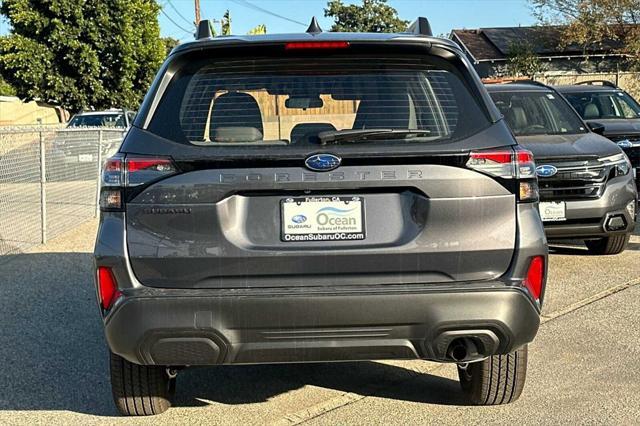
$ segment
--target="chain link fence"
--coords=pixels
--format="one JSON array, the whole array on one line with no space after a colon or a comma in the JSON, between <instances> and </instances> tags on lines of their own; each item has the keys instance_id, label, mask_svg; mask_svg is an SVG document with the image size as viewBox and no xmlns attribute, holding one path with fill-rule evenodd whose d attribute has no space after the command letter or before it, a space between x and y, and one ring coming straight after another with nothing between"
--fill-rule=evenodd
<instances>
[{"instance_id":1,"label":"chain link fence","mask_svg":"<svg viewBox=\"0 0 640 426\"><path fill-rule=\"evenodd\" d=\"M105 159L118 151L123 135L122 129L71 129L52 127L7 128L0 127L0 256L23 251L31 246L42 243L98 215L97 201L99 190L100 169Z\"/></svg>"}]
</instances>

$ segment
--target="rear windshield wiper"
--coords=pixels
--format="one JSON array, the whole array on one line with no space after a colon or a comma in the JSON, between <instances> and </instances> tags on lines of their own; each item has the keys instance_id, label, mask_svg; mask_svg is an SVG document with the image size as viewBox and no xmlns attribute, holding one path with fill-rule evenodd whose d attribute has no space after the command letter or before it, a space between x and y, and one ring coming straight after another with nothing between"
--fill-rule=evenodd
<instances>
[{"instance_id":1,"label":"rear windshield wiper","mask_svg":"<svg viewBox=\"0 0 640 426\"><path fill-rule=\"evenodd\" d=\"M321 144L334 143L342 141L349 142L353 142L364 141L374 139L407 139L431 134L431 130L421 129L350 129L346 130L324 131L317 134Z\"/></svg>"}]
</instances>

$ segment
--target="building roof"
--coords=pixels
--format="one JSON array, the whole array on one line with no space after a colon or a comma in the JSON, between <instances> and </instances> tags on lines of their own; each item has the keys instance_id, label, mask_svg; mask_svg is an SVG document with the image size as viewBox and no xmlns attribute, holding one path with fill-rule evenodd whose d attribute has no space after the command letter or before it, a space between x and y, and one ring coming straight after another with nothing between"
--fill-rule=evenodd
<instances>
[{"instance_id":1,"label":"building roof","mask_svg":"<svg viewBox=\"0 0 640 426\"><path fill-rule=\"evenodd\" d=\"M454 29L449 37L455 41L476 61L506 60L513 45L526 41L532 46L534 53L541 57L568 56L584 56L585 52L590 55L612 54L623 45L617 40L604 40L599 46L585 49L576 43L561 47L563 26L532 26L525 27L482 28L476 29Z\"/></svg>"}]
</instances>

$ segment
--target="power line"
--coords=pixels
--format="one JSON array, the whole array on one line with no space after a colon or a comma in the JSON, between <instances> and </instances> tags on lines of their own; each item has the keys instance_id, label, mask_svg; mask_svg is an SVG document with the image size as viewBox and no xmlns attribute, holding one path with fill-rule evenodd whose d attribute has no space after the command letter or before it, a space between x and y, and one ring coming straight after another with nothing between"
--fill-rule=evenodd
<instances>
[{"instance_id":1,"label":"power line","mask_svg":"<svg viewBox=\"0 0 640 426\"><path fill-rule=\"evenodd\" d=\"M163 8L160 9L160 10L163 15L171 22L177 27L186 32L193 32L193 29L186 29L179 24L174 20L165 12Z\"/></svg>"},{"instance_id":2,"label":"power line","mask_svg":"<svg viewBox=\"0 0 640 426\"><path fill-rule=\"evenodd\" d=\"M193 26L193 22L190 21L182 15L179 11L173 4L171 1L172 0L167 0L166 4L167 4L175 11L178 16L188 24Z\"/></svg>"},{"instance_id":3,"label":"power line","mask_svg":"<svg viewBox=\"0 0 640 426\"><path fill-rule=\"evenodd\" d=\"M250 8L254 10L262 12L281 19L294 23L307 27L307 24L275 13L251 3L246 0L230 0L233 2L242 6Z\"/></svg>"}]
</instances>

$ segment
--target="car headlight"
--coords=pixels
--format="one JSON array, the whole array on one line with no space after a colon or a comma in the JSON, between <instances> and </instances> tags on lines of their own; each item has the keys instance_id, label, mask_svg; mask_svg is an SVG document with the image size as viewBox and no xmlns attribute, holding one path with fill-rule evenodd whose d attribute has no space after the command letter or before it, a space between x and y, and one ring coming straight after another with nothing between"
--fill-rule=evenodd
<instances>
[{"instance_id":1,"label":"car headlight","mask_svg":"<svg viewBox=\"0 0 640 426\"><path fill-rule=\"evenodd\" d=\"M629 173L631 166L629 162L623 162L625 163L616 164L615 169L615 176L623 176Z\"/></svg>"},{"instance_id":2,"label":"car headlight","mask_svg":"<svg viewBox=\"0 0 640 426\"><path fill-rule=\"evenodd\" d=\"M599 159L604 164L613 166L613 176L615 177L627 175L631 169L631 164L629 158L623 153L612 155L613 156L604 157Z\"/></svg>"}]
</instances>

